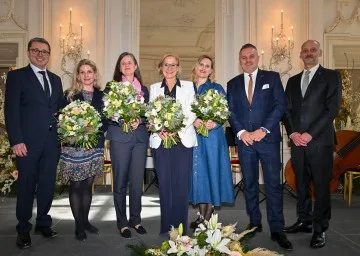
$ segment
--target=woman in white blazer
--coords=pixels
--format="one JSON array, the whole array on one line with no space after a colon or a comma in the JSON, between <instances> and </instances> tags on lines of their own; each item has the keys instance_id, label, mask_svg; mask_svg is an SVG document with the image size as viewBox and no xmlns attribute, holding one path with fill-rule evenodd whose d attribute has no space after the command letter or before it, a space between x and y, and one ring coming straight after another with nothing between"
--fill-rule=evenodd
<instances>
[{"instance_id":1,"label":"woman in white blazer","mask_svg":"<svg viewBox=\"0 0 360 256\"><path fill-rule=\"evenodd\" d=\"M192 172L192 148L197 145L197 139L193 123L196 118L195 114L191 112L191 104L195 98L195 94L192 82L179 80L177 77L180 71L180 61L178 55L171 53L163 55L158 65L159 74L163 77L162 81L151 85L150 90L150 101L159 96L169 96L175 99L181 105L186 118L184 122L185 127L178 132L181 141L169 149L165 149L162 142L165 135L155 133L150 136L150 147L153 148L156 172L158 178L160 199L161 219L160 235L167 235L172 226L177 227L182 222L184 229L184 233L186 233L188 216L188 198L191 170Z\"/></svg>"}]
</instances>

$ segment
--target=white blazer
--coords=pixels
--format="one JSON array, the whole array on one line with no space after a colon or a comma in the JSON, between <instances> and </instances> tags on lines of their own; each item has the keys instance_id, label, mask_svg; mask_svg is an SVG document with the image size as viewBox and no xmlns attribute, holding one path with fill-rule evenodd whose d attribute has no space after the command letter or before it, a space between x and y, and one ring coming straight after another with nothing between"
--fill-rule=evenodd
<instances>
[{"instance_id":1,"label":"white blazer","mask_svg":"<svg viewBox=\"0 0 360 256\"><path fill-rule=\"evenodd\" d=\"M176 87L176 102L181 104L185 118L184 123L185 127L180 130L178 134L183 145L188 148L192 147L197 146L197 139L195 130L193 124L197 116L191 111L191 105L195 98L195 94L192 82L188 81L184 81L180 80L181 87ZM150 86L150 96L149 100L151 101L155 99L159 96L164 96L164 86L162 89L161 86L162 82L158 82ZM162 140L157 133L150 134L150 139L149 144L151 148L158 148L160 145Z\"/></svg>"}]
</instances>

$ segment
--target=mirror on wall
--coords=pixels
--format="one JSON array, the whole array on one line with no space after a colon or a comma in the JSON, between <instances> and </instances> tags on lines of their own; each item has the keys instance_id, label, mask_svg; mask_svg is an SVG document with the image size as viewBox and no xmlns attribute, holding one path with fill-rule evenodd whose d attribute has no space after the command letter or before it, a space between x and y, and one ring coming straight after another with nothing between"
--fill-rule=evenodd
<instances>
[{"instance_id":1,"label":"mirror on wall","mask_svg":"<svg viewBox=\"0 0 360 256\"><path fill-rule=\"evenodd\" d=\"M6 75L11 67L15 67L16 66L19 53L19 50L18 43L13 43L3 42L0 45L0 89L4 90L3 89L5 85L5 78L4 74Z\"/></svg>"}]
</instances>

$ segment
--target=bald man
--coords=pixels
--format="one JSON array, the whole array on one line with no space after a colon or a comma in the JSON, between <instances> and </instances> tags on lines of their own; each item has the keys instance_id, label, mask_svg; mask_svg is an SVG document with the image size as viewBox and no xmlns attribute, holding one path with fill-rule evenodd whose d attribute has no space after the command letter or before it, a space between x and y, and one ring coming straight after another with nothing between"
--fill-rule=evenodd
<instances>
[{"instance_id":1,"label":"bald man","mask_svg":"<svg viewBox=\"0 0 360 256\"><path fill-rule=\"evenodd\" d=\"M290 78L285 91L287 100L287 109L283 120L288 134L291 140L291 159L296 178L297 202L297 214L298 218L295 224L284 228L284 232L291 233L305 232L313 234L310 244L310 248L320 248L325 246L325 232L328 228L331 215L330 183L331 179L333 162L334 130L333 122L339 111L341 103L341 80L340 73L336 71L323 68L319 63L319 59L322 55L322 51L319 42L315 40L309 40L304 42L301 48L300 57L304 64L304 71ZM310 180L314 181L315 192L316 196L314 208L312 210L312 201L310 187Z\"/></svg>"}]
</instances>

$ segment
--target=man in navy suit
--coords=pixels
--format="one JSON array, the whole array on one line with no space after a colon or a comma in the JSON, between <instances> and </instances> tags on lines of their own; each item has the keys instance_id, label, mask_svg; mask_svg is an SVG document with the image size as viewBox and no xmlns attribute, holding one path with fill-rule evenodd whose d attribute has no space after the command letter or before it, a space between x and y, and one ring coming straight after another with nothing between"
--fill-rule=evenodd
<instances>
[{"instance_id":1,"label":"man in navy suit","mask_svg":"<svg viewBox=\"0 0 360 256\"><path fill-rule=\"evenodd\" d=\"M60 146L57 137L56 121L53 115L59 110L60 102L63 93L61 81L59 77L47 70L47 66L51 51L49 43L44 38L34 38L29 41L27 52L30 62L28 66L8 73L5 98L5 118L7 131L12 149L16 156L16 164L19 172L18 183L16 214L18 221L16 228L18 234L16 245L23 250L31 246L30 232L32 225L29 221L32 216L33 200L36 193L37 205L37 213L35 231L47 238L56 237L57 233L51 228L52 222L51 216L48 215L52 202L54 192L57 166L60 152Z\"/></svg>"},{"instance_id":2,"label":"man in navy suit","mask_svg":"<svg viewBox=\"0 0 360 256\"><path fill-rule=\"evenodd\" d=\"M241 49L239 55L239 60L244 73L237 76L230 80L227 85L227 95L231 114L229 121L233 130L237 137L236 143L237 143L244 184L244 191L247 213L250 217L250 223L248 229L254 228L256 232L262 232L261 215L259 207L259 160L261 163L263 172L267 202L267 218L271 233L271 239L277 242L283 248L287 250L292 250L292 245L283 232L284 223L283 210L283 198L282 185L280 181L280 173L281 169L280 158L280 143L281 137L279 123L285 111L286 106L284 90L278 72L266 71L258 69L259 56L256 47L251 44L245 44Z\"/></svg>"},{"instance_id":3,"label":"man in navy suit","mask_svg":"<svg viewBox=\"0 0 360 256\"><path fill-rule=\"evenodd\" d=\"M300 57L304 64L304 70L300 73L290 78L286 86L287 109L284 118L284 122L287 133L291 139L291 159L296 179L297 201L297 213L298 219L293 225L283 228L286 233L296 233L300 232L311 233L314 227L314 231L309 245L313 248L320 248L325 246L325 232L329 226L329 221L331 217L331 208L330 185L331 180L333 163L334 127L333 122L339 111L341 104L341 93L342 87L340 72L324 68L319 64L318 59L322 56L322 52L319 41L313 40L307 40L301 47ZM314 207L311 196L310 183L313 179L314 185L316 197Z\"/></svg>"}]
</instances>

